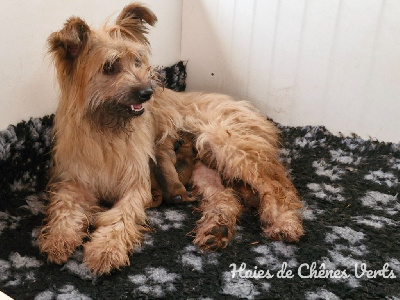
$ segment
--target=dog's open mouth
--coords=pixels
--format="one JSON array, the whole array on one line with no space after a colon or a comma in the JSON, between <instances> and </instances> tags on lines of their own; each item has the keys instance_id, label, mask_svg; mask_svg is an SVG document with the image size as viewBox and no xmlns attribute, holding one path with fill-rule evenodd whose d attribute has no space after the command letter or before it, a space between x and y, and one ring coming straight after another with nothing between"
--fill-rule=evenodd
<instances>
[{"instance_id":1,"label":"dog's open mouth","mask_svg":"<svg viewBox=\"0 0 400 300\"><path fill-rule=\"evenodd\" d=\"M132 115L137 116L139 116L143 114L145 110L143 106L141 105L143 104L132 104L129 108Z\"/></svg>"}]
</instances>

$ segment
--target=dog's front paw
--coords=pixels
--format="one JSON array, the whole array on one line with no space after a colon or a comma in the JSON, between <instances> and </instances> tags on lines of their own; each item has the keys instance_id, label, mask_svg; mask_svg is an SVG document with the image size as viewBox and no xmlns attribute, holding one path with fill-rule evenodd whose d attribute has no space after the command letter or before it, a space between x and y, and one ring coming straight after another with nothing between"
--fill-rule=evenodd
<instances>
[{"instance_id":1,"label":"dog's front paw","mask_svg":"<svg viewBox=\"0 0 400 300\"><path fill-rule=\"evenodd\" d=\"M109 274L113 269L120 269L121 267L129 265L130 263L127 249L123 245L118 243L115 241L96 240L92 240L84 245L84 261L90 270L92 272L97 275Z\"/></svg>"},{"instance_id":2,"label":"dog's front paw","mask_svg":"<svg viewBox=\"0 0 400 300\"><path fill-rule=\"evenodd\" d=\"M224 248L228 245L229 241L232 236L232 232L230 232L229 227L225 225L221 225L216 223L204 223L197 228L196 237L193 242L197 245L200 249L208 251L217 251Z\"/></svg>"},{"instance_id":3,"label":"dog's front paw","mask_svg":"<svg viewBox=\"0 0 400 300\"><path fill-rule=\"evenodd\" d=\"M180 204L183 202L187 202L188 196L187 197L187 192L184 186L181 182L173 182L175 183L170 183L168 189L168 195L166 198L166 202L169 204Z\"/></svg>"},{"instance_id":4,"label":"dog's front paw","mask_svg":"<svg viewBox=\"0 0 400 300\"><path fill-rule=\"evenodd\" d=\"M68 259L74 252L76 248L82 244L82 238L77 234L73 232L56 232L46 229L41 232L38 238L40 252L47 254L48 261L53 263L60 264L65 263Z\"/></svg>"},{"instance_id":5,"label":"dog's front paw","mask_svg":"<svg viewBox=\"0 0 400 300\"><path fill-rule=\"evenodd\" d=\"M179 195L167 200L167 203L170 204L189 204L189 203L197 201L197 198L191 193L193 192L186 192L181 195Z\"/></svg>"}]
</instances>

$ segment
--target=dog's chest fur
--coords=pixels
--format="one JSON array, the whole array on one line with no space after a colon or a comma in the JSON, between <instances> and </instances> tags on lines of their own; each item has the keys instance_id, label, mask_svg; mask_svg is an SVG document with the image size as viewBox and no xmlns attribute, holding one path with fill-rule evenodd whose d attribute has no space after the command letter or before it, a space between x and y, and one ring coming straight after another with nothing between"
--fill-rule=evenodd
<instances>
[{"instance_id":1,"label":"dog's chest fur","mask_svg":"<svg viewBox=\"0 0 400 300\"><path fill-rule=\"evenodd\" d=\"M55 161L58 165L59 174L54 174L56 178L61 177L65 180L79 178L84 185L98 195L107 196L111 191L116 194L123 194L127 188L131 188L138 184L147 184L143 178L149 177L149 158L154 157L154 127L153 122L149 115L145 115L141 118L133 119L131 123L131 130L123 132L100 132L95 130L91 130L89 126L82 126L80 133L69 132L69 128L63 128L63 134L58 136L54 154ZM58 157L70 157L67 161Z\"/></svg>"}]
</instances>

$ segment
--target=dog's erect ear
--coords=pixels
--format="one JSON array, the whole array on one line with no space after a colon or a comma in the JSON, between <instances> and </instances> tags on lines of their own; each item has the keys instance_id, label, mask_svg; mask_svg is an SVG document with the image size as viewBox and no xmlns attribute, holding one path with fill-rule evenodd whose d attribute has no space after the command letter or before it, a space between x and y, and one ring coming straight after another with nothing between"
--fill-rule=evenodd
<instances>
[{"instance_id":1,"label":"dog's erect ear","mask_svg":"<svg viewBox=\"0 0 400 300\"><path fill-rule=\"evenodd\" d=\"M88 25L81 19L77 17L70 17L66 22L63 29L57 32L52 33L48 39L49 53L51 53L55 59L55 60L59 62L63 60L73 60L79 56L87 42L90 29Z\"/></svg>"},{"instance_id":2,"label":"dog's erect ear","mask_svg":"<svg viewBox=\"0 0 400 300\"><path fill-rule=\"evenodd\" d=\"M133 3L128 5L124 8L120 14L117 19L116 24L127 31L131 35L130 37L141 42L148 44L148 40L144 35L148 33L148 29L146 23L152 26L157 22L157 18L153 12L149 9L141 4L137 3Z\"/></svg>"}]
</instances>

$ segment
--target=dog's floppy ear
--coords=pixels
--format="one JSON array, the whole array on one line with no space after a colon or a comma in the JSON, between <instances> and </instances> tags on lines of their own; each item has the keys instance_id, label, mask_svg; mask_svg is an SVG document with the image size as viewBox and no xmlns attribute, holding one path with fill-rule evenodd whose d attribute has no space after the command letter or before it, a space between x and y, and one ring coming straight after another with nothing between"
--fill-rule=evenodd
<instances>
[{"instance_id":1,"label":"dog's floppy ear","mask_svg":"<svg viewBox=\"0 0 400 300\"><path fill-rule=\"evenodd\" d=\"M116 24L128 32L131 38L140 42L148 44L148 40L144 35L148 33L148 29L146 23L152 26L157 22L157 18L153 12L149 9L141 4L137 3L131 3L124 8L116 20Z\"/></svg>"},{"instance_id":2,"label":"dog's floppy ear","mask_svg":"<svg viewBox=\"0 0 400 300\"><path fill-rule=\"evenodd\" d=\"M57 32L52 33L48 39L48 51L58 63L64 60L71 61L75 60L80 54L88 41L88 37L90 30L89 26L81 19L77 17L71 17L65 22L63 29Z\"/></svg>"}]
</instances>

